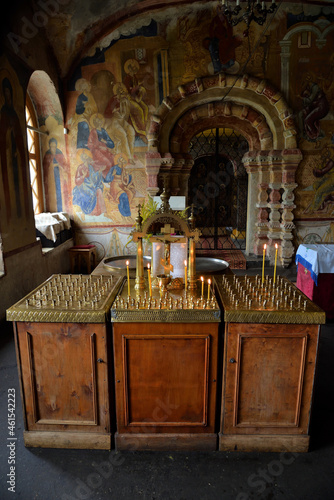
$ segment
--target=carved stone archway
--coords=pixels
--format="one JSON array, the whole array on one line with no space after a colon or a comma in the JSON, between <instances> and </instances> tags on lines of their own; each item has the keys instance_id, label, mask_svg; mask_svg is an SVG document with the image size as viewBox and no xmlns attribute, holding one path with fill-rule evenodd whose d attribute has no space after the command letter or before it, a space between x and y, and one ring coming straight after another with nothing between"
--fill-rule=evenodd
<instances>
[{"instance_id":1,"label":"carved stone archway","mask_svg":"<svg viewBox=\"0 0 334 500\"><path fill-rule=\"evenodd\" d=\"M148 150L146 156L146 168L148 179L148 192L154 196L158 191L158 176L164 174L168 176L172 194L180 194L187 195L187 183L193 162L189 152L189 144L193 136L206 128L229 127L239 131L249 142L249 152L244 156L243 161L249 178L248 191L246 253L262 254L263 245L267 243L269 260L273 263L275 252L275 243L279 245L279 262L286 267L291 263L294 252L292 231L295 227L293 221L295 179L295 172L302 158L301 151L297 148L296 139L297 133L292 114L281 93L265 81L246 75L240 76L220 74L199 79L182 86L164 100L152 118L148 138Z\"/></svg>"}]
</instances>

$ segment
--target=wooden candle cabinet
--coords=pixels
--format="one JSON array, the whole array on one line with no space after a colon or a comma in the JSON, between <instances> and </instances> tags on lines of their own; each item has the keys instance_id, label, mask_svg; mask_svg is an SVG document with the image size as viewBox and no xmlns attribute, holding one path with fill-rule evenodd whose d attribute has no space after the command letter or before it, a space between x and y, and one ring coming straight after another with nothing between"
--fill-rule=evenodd
<instances>
[{"instance_id":1,"label":"wooden candle cabinet","mask_svg":"<svg viewBox=\"0 0 334 500\"><path fill-rule=\"evenodd\" d=\"M216 284L224 311L225 331L221 423L219 438L219 451L288 451L303 452L308 451L310 438L308 433L320 327L325 321L325 314L292 284L281 278L275 284L267 278L263 285L258 277L236 277L225 276L216 278Z\"/></svg>"},{"instance_id":2,"label":"wooden candle cabinet","mask_svg":"<svg viewBox=\"0 0 334 500\"><path fill-rule=\"evenodd\" d=\"M131 296L127 298L127 284L111 308L111 319L113 323L116 411L117 430L115 441L117 449L144 450L215 450L217 446L217 424L216 413L218 346L218 329L220 318L220 311L214 296L209 302L191 293L182 291L168 292L161 297L158 291L154 289L152 299L139 294L131 286Z\"/></svg>"},{"instance_id":3,"label":"wooden candle cabinet","mask_svg":"<svg viewBox=\"0 0 334 500\"><path fill-rule=\"evenodd\" d=\"M7 311L7 319L13 321L25 424L24 439L25 445L29 447L86 448L111 449L112 443L110 408L110 390L113 386L108 382L112 371L108 357L108 348L110 332L110 323L106 317L121 282L122 278L93 277L77 275L55 275Z\"/></svg>"}]
</instances>

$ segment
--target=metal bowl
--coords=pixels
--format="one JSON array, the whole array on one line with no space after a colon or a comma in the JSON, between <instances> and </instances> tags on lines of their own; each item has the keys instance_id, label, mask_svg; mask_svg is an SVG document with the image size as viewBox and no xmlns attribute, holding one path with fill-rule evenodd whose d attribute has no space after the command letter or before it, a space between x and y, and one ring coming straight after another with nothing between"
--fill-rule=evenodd
<instances>
[{"instance_id":1,"label":"metal bowl","mask_svg":"<svg viewBox=\"0 0 334 500\"><path fill-rule=\"evenodd\" d=\"M229 263L226 261L221 259L206 257L196 257L196 275L203 274L208 275L217 274L221 274L225 272L229 267Z\"/></svg>"},{"instance_id":2,"label":"metal bowl","mask_svg":"<svg viewBox=\"0 0 334 500\"><path fill-rule=\"evenodd\" d=\"M136 255L130 255L126 256L121 256L111 257L104 260L103 264L105 268L109 271L119 275L126 275L126 261L129 261L129 270L131 275L135 275L136 267ZM146 269L148 263L151 263L151 256L144 256L144 268Z\"/></svg>"},{"instance_id":3,"label":"metal bowl","mask_svg":"<svg viewBox=\"0 0 334 500\"><path fill-rule=\"evenodd\" d=\"M196 257L196 274L198 275L223 274L229 267L229 263L226 261L221 259L206 257ZM135 275L136 267L136 255L129 255L127 256L122 256L110 257L104 260L103 265L109 271L119 275L126 275L126 261L129 261L129 269L131 276ZM144 268L147 269L147 264L151 262L151 256L144 256Z\"/></svg>"}]
</instances>

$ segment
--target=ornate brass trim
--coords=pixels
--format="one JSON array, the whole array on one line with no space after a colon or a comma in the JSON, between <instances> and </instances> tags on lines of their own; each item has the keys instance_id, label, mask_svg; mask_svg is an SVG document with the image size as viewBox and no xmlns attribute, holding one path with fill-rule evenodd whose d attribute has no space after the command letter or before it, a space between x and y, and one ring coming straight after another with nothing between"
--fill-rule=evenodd
<instances>
[{"instance_id":1,"label":"ornate brass trim","mask_svg":"<svg viewBox=\"0 0 334 500\"><path fill-rule=\"evenodd\" d=\"M105 323L112 304L123 281L123 277L112 277L87 275L79 278L80 275L52 275L49 279L6 311L6 317L8 321L41 322L48 322ZM62 285L59 283L67 283L68 290ZM90 297L88 303L87 296L87 291Z\"/></svg>"},{"instance_id":2,"label":"ornate brass trim","mask_svg":"<svg viewBox=\"0 0 334 500\"><path fill-rule=\"evenodd\" d=\"M279 277L276 284L273 284L272 279L266 277L264 284L259 276L244 276L240 277L223 275L214 277L215 287L222 303L224 311L224 322L253 323L305 324L323 324L327 321L325 313L295 286L295 285L285 278Z\"/></svg>"},{"instance_id":3,"label":"ornate brass trim","mask_svg":"<svg viewBox=\"0 0 334 500\"><path fill-rule=\"evenodd\" d=\"M162 310L156 309L134 310L125 310L111 309L111 322L143 322L147 323L152 322L184 323L202 323L221 322L221 314L220 310L170 310L166 309Z\"/></svg>"},{"instance_id":4,"label":"ornate brass trim","mask_svg":"<svg viewBox=\"0 0 334 500\"><path fill-rule=\"evenodd\" d=\"M214 296L207 300L199 295L196 291L185 291L181 289L167 290L152 289L152 298L147 291L141 292L134 288L134 280L130 280L130 296L128 296L128 289L125 279L123 286L120 290L110 312L111 322L176 322L180 323L221 322L221 312Z\"/></svg>"}]
</instances>

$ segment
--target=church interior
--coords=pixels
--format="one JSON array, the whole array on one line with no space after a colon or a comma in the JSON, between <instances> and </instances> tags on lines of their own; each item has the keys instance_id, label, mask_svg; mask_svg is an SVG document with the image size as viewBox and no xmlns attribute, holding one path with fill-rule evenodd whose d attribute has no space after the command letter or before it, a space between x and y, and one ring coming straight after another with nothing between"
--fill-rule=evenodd
<instances>
[{"instance_id":1,"label":"church interior","mask_svg":"<svg viewBox=\"0 0 334 500\"><path fill-rule=\"evenodd\" d=\"M15 488L23 499L41 498L222 499L334 499L334 478L330 466L334 452L333 418L334 280L331 276L334 240L334 6L330 0L295 1L223 0L12 0L1 19L0 112L0 322L2 334L0 356L3 373L0 414L7 440L7 410L10 387L16 394ZM1 445L1 498L10 498L9 451ZM67 391L71 397L68 408L59 395ZM154 415L156 429L146 418ZM88 299L78 300L79 289ZM60 300L66 311L58 312Z\"/></svg>"}]
</instances>

